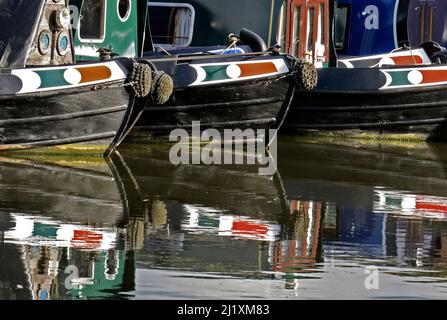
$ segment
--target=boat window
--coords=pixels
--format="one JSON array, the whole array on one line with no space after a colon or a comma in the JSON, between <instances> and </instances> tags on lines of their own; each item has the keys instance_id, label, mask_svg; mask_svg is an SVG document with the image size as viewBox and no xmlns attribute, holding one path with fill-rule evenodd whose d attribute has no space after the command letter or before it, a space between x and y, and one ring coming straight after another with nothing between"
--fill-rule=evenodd
<instances>
[{"instance_id":1,"label":"boat window","mask_svg":"<svg viewBox=\"0 0 447 320\"><path fill-rule=\"evenodd\" d=\"M325 3L321 3L320 6L319 22L320 26L320 44L323 46L325 46L326 42L326 30L325 26L326 18L326 8Z\"/></svg>"},{"instance_id":2,"label":"boat window","mask_svg":"<svg viewBox=\"0 0 447 320\"><path fill-rule=\"evenodd\" d=\"M314 47L314 39L315 19L315 8L313 7L309 7L308 10L308 24L307 28L308 32L307 42L307 46L306 50L308 53L313 51Z\"/></svg>"},{"instance_id":3,"label":"boat window","mask_svg":"<svg viewBox=\"0 0 447 320\"><path fill-rule=\"evenodd\" d=\"M131 0L119 0L118 3L118 14L121 21L123 22L127 21L130 15L131 11Z\"/></svg>"},{"instance_id":4,"label":"boat window","mask_svg":"<svg viewBox=\"0 0 447 320\"><path fill-rule=\"evenodd\" d=\"M79 38L82 40L99 41L104 38L105 30L105 0L84 0L81 11L80 19L80 23Z\"/></svg>"},{"instance_id":5,"label":"boat window","mask_svg":"<svg viewBox=\"0 0 447 320\"><path fill-rule=\"evenodd\" d=\"M169 47L186 47L190 45L192 41L195 16L195 10L191 5L187 4L161 3L155 3L149 2L149 17L150 23L149 25L153 40L154 46Z\"/></svg>"},{"instance_id":6,"label":"boat window","mask_svg":"<svg viewBox=\"0 0 447 320\"><path fill-rule=\"evenodd\" d=\"M281 52L285 52L287 44L287 22L288 24L287 17L287 13L288 15L287 8L287 0L286 0L283 3L281 7L279 23L277 38L277 42L281 47Z\"/></svg>"},{"instance_id":7,"label":"boat window","mask_svg":"<svg viewBox=\"0 0 447 320\"><path fill-rule=\"evenodd\" d=\"M341 6L336 9L335 16L335 27L334 34L335 42L335 46L337 50L343 50L347 49L348 33L349 28L348 27L349 20L348 19L350 12L350 6Z\"/></svg>"},{"instance_id":8,"label":"boat window","mask_svg":"<svg viewBox=\"0 0 447 320\"><path fill-rule=\"evenodd\" d=\"M301 18L302 16L302 7L300 4L299 6L295 6L293 18L293 28L292 49L292 54L293 56L297 56L300 54L301 34L303 19Z\"/></svg>"}]
</instances>

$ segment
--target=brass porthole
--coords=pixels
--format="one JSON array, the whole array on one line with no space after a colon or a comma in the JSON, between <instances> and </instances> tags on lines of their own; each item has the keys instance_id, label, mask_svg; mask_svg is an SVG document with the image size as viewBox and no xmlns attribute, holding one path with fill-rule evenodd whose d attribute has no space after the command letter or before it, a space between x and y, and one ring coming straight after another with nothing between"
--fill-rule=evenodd
<instances>
[{"instance_id":1,"label":"brass porthole","mask_svg":"<svg viewBox=\"0 0 447 320\"><path fill-rule=\"evenodd\" d=\"M39 34L38 41L38 49L40 53L40 54L45 55L49 52L51 45L51 33L48 31L44 30Z\"/></svg>"},{"instance_id":2,"label":"brass porthole","mask_svg":"<svg viewBox=\"0 0 447 320\"><path fill-rule=\"evenodd\" d=\"M60 56L64 56L67 52L70 46L70 40L69 36L67 32L61 32L58 37L57 42L57 49L58 53Z\"/></svg>"}]
</instances>

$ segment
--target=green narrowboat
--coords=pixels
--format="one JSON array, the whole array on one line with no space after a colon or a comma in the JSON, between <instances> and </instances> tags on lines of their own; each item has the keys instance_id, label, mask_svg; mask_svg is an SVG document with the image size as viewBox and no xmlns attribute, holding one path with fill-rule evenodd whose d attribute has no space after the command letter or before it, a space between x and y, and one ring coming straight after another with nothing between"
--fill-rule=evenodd
<instances>
[{"instance_id":1,"label":"green narrowboat","mask_svg":"<svg viewBox=\"0 0 447 320\"><path fill-rule=\"evenodd\" d=\"M93 60L80 62L76 58L76 45L73 41L69 5L67 0L35 0L31 1L17 0L0 0L0 99L0 151L6 151L58 146L64 146L57 152L75 152L80 151L101 154L111 151L124 139L138 113L134 107L135 98L132 90L128 89L128 80L135 64L128 58ZM82 18L86 21L94 21L97 17L87 14ZM121 1L109 0L108 3L117 5Z\"/></svg>"}]
</instances>

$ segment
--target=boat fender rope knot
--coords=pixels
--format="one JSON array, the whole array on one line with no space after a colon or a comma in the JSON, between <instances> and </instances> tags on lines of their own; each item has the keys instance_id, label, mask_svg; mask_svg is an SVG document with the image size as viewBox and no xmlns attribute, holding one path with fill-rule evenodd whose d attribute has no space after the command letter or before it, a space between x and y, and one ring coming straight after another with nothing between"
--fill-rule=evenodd
<instances>
[{"instance_id":1,"label":"boat fender rope knot","mask_svg":"<svg viewBox=\"0 0 447 320\"><path fill-rule=\"evenodd\" d=\"M300 89L308 91L315 89L317 85L318 81L318 73L316 67L312 64L308 62L301 59L295 59L292 69L293 77L295 83Z\"/></svg>"},{"instance_id":2,"label":"boat fender rope knot","mask_svg":"<svg viewBox=\"0 0 447 320\"><path fill-rule=\"evenodd\" d=\"M128 79L128 81L131 85L132 90L134 95L138 98L142 98L146 97L150 94L152 86L152 70L149 65L141 63L135 62L134 61L132 71Z\"/></svg>"},{"instance_id":3,"label":"boat fender rope knot","mask_svg":"<svg viewBox=\"0 0 447 320\"><path fill-rule=\"evenodd\" d=\"M160 71L156 71L158 72L153 72L153 78L152 82L153 82L152 88L150 93L151 97L152 103L156 105L162 105L166 103L170 98L173 93L174 88L174 84L172 79L167 73Z\"/></svg>"}]
</instances>

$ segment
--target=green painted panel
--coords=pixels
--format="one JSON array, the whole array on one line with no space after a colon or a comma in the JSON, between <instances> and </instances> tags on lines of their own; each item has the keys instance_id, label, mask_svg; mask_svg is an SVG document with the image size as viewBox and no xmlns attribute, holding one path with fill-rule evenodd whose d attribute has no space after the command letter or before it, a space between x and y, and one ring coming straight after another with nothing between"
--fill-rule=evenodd
<instances>
[{"instance_id":1,"label":"green painted panel","mask_svg":"<svg viewBox=\"0 0 447 320\"><path fill-rule=\"evenodd\" d=\"M32 235L35 237L41 237L47 239L56 239L57 235L58 227L55 225L41 223L35 222L34 225L33 231Z\"/></svg>"},{"instance_id":2,"label":"green painted panel","mask_svg":"<svg viewBox=\"0 0 447 320\"><path fill-rule=\"evenodd\" d=\"M56 70L36 71L35 72L40 76L41 80L41 83L40 88L47 88L65 86L69 85L71 84L67 82L64 77L64 73L67 69L60 69Z\"/></svg>"},{"instance_id":3,"label":"green painted panel","mask_svg":"<svg viewBox=\"0 0 447 320\"><path fill-rule=\"evenodd\" d=\"M138 55L138 23L137 0L131 0L131 11L127 20L123 21L120 19L118 11L118 4L119 0L106 0L106 17L105 22L106 24L104 38L99 41L80 40L79 30L74 31L75 54L78 61L83 60L98 60L98 55L97 51L101 48L107 48L111 47L113 52L121 56L130 57L134 57ZM79 1L72 4L77 6L80 12L82 12L82 6Z\"/></svg>"},{"instance_id":4,"label":"green painted panel","mask_svg":"<svg viewBox=\"0 0 447 320\"><path fill-rule=\"evenodd\" d=\"M86 297L101 298L106 298L112 295L112 290L118 290L122 287L123 282L125 267L125 255L123 251L118 251L116 270L117 274L112 277L107 278L106 262L107 258L107 252L101 252L100 256L97 261L94 262L94 269L93 280L94 284L90 285L86 285L79 289L72 289L71 292L73 298L77 298L80 296Z\"/></svg>"},{"instance_id":5,"label":"green painted panel","mask_svg":"<svg viewBox=\"0 0 447 320\"><path fill-rule=\"evenodd\" d=\"M229 79L229 78L226 71L228 66L224 65L225 66L214 66L204 67L204 69L207 75L204 81L204 82L211 81L222 80Z\"/></svg>"},{"instance_id":6,"label":"green painted panel","mask_svg":"<svg viewBox=\"0 0 447 320\"><path fill-rule=\"evenodd\" d=\"M207 227L218 228L220 223L219 219L216 218L203 215L201 215L199 219L199 226L203 227Z\"/></svg>"},{"instance_id":7,"label":"green painted panel","mask_svg":"<svg viewBox=\"0 0 447 320\"><path fill-rule=\"evenodd\" d=\"M411 85L410 81L408 79L408 71L400 71L396 72L389 72L389 73L392 77L392 81L391 86L398 86L407 85Z\"/></svg>"}]
</instances>

